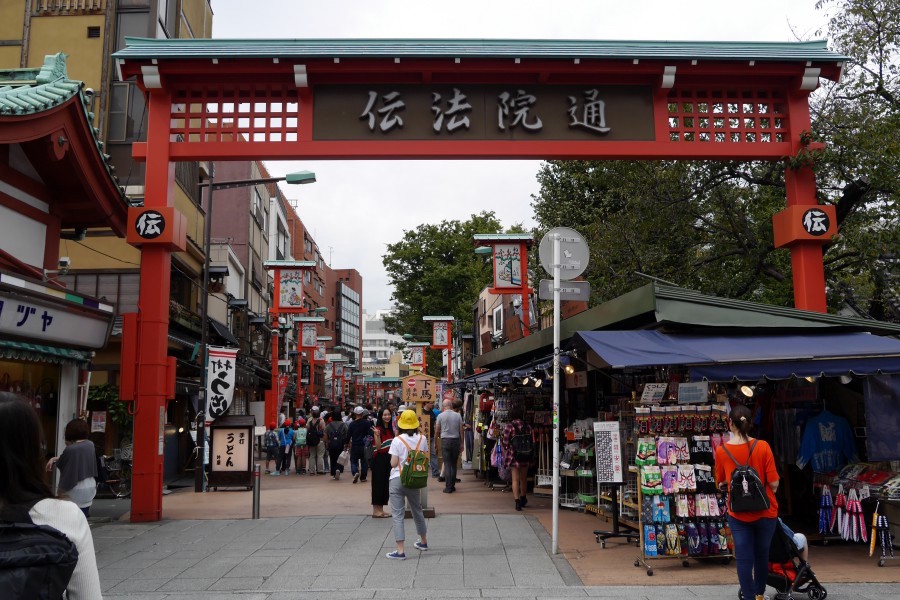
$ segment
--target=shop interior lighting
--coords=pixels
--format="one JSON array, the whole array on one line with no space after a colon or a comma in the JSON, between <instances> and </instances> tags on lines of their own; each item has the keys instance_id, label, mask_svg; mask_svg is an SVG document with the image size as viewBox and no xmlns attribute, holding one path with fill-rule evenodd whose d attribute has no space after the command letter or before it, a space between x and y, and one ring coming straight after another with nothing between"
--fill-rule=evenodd
<instances>
[{"instance_id":1,"label":"shop interior lighting","mask_svg":"<svg viewBox=\"0 0 900 600\"><path fill-rule=\"evenodd\" d=\"M807 382L812 383L816 382L817 378L814 376L809 376L805 377L805 379Z\"/></svg>"},{"instance_id":2,"label":"shop interior lighting","mask_svg":"<svg viewBox=\"0 0 900 600\"><path fill-rule=\"evenodd\" d=\"M839 380L842 384L847 385L851 383L853 379L852 375L847 374L849 375L840 375Z\"/></svg>"},{"instance_id":3,"label":"shop interior lighting","mask_svg":"<svg viewBox=\"0 0 900 600\"><path fill-rule=\"evenodd\" d=\"M748 398L752 398L754 394L754 387L745 384L740 387L740 390L742 394Z\"/></svg>"},{"instance_id":4,"label":"shop interior lighting","mask_svg":"<svg viewBox=\"0 0 900 600\"><path fill-rule=\"evenodd\" d=\"M574 373L576 371L575 370L574 366L570 364L566 364L564 368L565 373L570 375Z\"/></svg>"},{"instance_id":5,"label":"shop interior lighting","mask_svg":"<svg viewBox=\"0 0 900 600\"><path fill-rule=\"evenodd\" d=\"M543 382L543 380L541 379L536 379L534 384L535 388L539 388L542 386Z\"/></svg>"},{"instance_id":6,"label":"shop interior lighting","mask_svg":"<svg viewBox=\"0 0 900 600\"><path fill-rule=\"evenodd\" d=\"M551 379L553 378L553 374L549 368L544 368L543 371L545 380L546 379Z\"/></svg>"},{"instance_id":7,"label":"shop interior lighting","mask_svg":"<svg viewBox=\"0 0 900 600\"><path fill-rule=\"evenodd\" d=\"M522 384L526 386L531 384L532 383L532 379L530 376L526 375L522 380Z\"/></svg>"}]
</instances>

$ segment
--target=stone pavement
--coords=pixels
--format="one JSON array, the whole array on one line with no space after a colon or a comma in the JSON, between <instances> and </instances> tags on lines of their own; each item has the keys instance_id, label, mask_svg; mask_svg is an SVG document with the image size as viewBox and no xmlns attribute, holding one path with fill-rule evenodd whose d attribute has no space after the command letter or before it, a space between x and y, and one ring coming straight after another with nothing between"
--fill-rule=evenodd
<instances>
[{"instance_id":1,"label":"stone pavement","mask_svg":"<svg viewBox=\"0 0 900 600\"><path fill-rule=\"evenodd\" d=\"M271 518L258 520L197 520L134 524L118 522L95 525L93 532L104 595L107 600L257 600L405 598L423 600L429 598L541 598L598 596L642 600L693 598L736 598L736 586L645 587L643 571L635 571L635 586L584 587L567 561L549 554L549 536L534 517L517 515L448 515L429 520L429 552L413 550L414 524L407 519L407 561L390 561L383 555L394 548L390 519L374 519L365 515ZM851 597L873 600L900 596L900 584L829 584L830 598Z\"/></svg>"}]
</instances>

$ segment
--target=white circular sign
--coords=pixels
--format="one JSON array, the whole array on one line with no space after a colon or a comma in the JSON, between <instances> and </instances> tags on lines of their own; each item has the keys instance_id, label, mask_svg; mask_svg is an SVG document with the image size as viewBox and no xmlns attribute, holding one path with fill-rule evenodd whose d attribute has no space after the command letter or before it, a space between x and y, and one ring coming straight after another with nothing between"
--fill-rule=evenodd
<instances>
[{"instance_id":1,"label":"white circular sign","mask_svg":"<svg viewBox=\"0 0 900 600\"><path fill-rule=\"evenodd\" d=\"M560 280L571 280L581 275L587 268L589 261L589 249L582 235L573 229L564 227L556 227L547 232L540 241L539 250L540 263L549 275L553 276L553 247L554 235L558 235L561 239L560 246Z\"/></svg>"}]
</instances>

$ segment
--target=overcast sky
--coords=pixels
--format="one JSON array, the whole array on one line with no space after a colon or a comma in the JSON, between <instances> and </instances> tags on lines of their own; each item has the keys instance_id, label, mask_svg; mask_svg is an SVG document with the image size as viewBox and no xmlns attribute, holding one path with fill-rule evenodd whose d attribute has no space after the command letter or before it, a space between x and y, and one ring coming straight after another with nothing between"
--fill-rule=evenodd
<instances>
[{"instance_id":1,"label":"overcast sky","mask_svg":"<svg viewBox=\"0 0 900 600\"><path fill-rule=\"evenodd\" d=\"M650 0L461 0L442 2L423 0L211 0L214 13L213 37L222 38L438 38L700 40L792 41L798 38L809 39L827 22L825 14L814 9L815 0L690 1ZM539 191L535 178L540 162L533 161L308 161L266 163L271 173L278 175L309 168L317 173L317 184L299 187L283 186L285 194L300 201L299 214L314 236L325 259L335 268L357 268L364 279L363 303L367 312L390 307L391 292L381 261L386 246L420 224L453 219L464 220L480 210L494 210L505 227L517 222L533 226L530 198Z\"/></svg>"}]
</instances>

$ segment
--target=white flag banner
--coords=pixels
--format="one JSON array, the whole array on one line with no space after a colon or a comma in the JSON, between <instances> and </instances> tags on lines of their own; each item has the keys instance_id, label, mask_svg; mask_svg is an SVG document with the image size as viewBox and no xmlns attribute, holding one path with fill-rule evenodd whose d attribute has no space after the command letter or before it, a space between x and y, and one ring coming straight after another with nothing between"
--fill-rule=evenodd
<instances>
[{"instance_id":1,"label":"white flag banner","mask_svg":"<svg viewBox=\"0 0 900 600\"><path fill-rule=\"evenodd\" d=\"M238 352L237 348L209 347L207 362L207 385L206 390L208 421L213 420L225 414L232 402L236 376L236 356Z\"/></svg>"}]
</instances>

